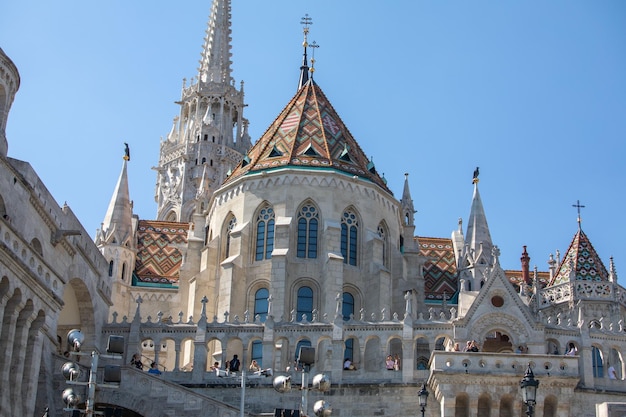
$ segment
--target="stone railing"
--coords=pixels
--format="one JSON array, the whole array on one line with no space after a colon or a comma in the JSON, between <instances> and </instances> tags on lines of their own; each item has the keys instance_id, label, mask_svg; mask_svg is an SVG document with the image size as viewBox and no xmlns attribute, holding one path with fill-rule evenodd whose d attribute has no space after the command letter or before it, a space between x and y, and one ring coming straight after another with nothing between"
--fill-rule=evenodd
<instances>
[{"instance_id":1,"label":"stone railing","mask_svg":"<svg viewBox=\"0 0 626 417\"><path fill-rule=\"evenodd\" d=\"M626 289L615 283L602 281L577 280L573 282L566 282L556 286L546 288L540 291L540 308L544 308L553 305L571 301L572 299L581 300L593 300L610 301L614 300L626 308Z\"/></svg>"},{"instance_id":2,"label":"stone railing","mask_svg":"<svg viewBox=\"0 0 626 417\"><path fill-rule=\"evenodd\" d=\"M575 356L545 355L504 353L462 352L456 352L434 351L431 356L430 365L430 372L436 372L456 374L515 375L523 376L529 364L530 364L536 376L544 375L556 377L579 378L579 358Z\"/></svg>"},{"instance_id":3,"label":"stone railing","mask_svg":"<svg viewBox=\"0 0 626 417\"><path fill-rule=\"evenodd\" d=\"M565 302L570 301L572 295L571 286L569 282L568 282L555 286L546 288L540 291L540 308L548 307L554 304L559 304Z\"/></svg>"}]
</instances>

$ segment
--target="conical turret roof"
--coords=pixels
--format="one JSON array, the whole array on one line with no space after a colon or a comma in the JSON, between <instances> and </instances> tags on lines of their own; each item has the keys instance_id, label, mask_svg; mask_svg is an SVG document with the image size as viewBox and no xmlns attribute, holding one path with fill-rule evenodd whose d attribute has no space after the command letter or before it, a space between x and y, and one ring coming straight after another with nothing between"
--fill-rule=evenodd
<instances>
[{"instance_id":1,"label":"conical turret roof","mask_svg":"<svg viewBox=\"0 0 626 417\"><path fill-rule=\"evenodd\" d=\"M313 80L309 79L303 87L298 90L296 94L230 175L226 183L249 173L291 167L314 169L332 169L373 182L391 194L384 179L379 176L373 164L365 155L321 89Z\"/></svg>"},{"instance_id":2,"label":"conical turret roof","mask_svg":"<svg viewBox=\"0 0 626 417\"><path fill-rule=\"evenodd\" d=\"M602 261L585 233L579 229L572 241L553 279L549 285L556 285L574 280L603 281L609 281L609 275Z\"/></svg>"},{"instance_id":3,"label":"conical turret roof","mask_svg":"<svg viewBox=\"0 0 626 417\"><path fill-rule=\"evenodd\" d=\"M129 194L129 187L127 169L127 159L124 158L121 172L102 224L101 233L98 237L97 242L105 242L110 243L114 240L115 243L122 245L131 237L132 229L132 205Z\"/></svg>"},{"instance_id":4,"label":"conical turret roof","mask_svg":"<svg viewBox=\"0 0 626 417\"><path fill-rule=\"evenodd\" d=\"M469 247L469 249L474 251L478 255L481 245L483 253L490 258L493 245L488 225L486 216L478 188L478 181L474 181L474 190L470 214L467 228L466 239L466 243Z\"/></svg>"}]
</instances>

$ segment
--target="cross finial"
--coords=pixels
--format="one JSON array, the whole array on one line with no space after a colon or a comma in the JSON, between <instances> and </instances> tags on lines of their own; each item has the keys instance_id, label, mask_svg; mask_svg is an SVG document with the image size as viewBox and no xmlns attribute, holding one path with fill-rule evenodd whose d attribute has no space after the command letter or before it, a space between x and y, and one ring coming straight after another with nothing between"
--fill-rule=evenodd
<instances>
[{"instance_id":1,"label":"cross finial","mask_svg":"<svg viewBox=\"0 0 626 417\"><path fill-rule=\"evenodd\" d=\"M309 26L313 24L312 19L308 14L305 14L305 16L301 18L301 23L303 26L303 33L304 35L303 46L305 49L309 46L308 43L307 37L308 37L309 30Z\"/></svg>"},{"instance_id":2,"label":"cross finial","mask_svg":"<svg viewBox=\"0 0 626 417\"><path fill-rule=\"evenodd\" d=\"M309 77L309 68L307 60L307 55L308 41L307 39L309 31L309 27L312 23L312 17L311 19L307 13L305 16L301 18L301 23L304 27L303 28L304 39L302 44L303 48L303 57L302 64L300 68L300 77L298 85L298 89L302 88L308 81Z\"/></svg>"},{"instance_id":3,"label":"cross finial","mask_svg":"<svg viewBox=\"0 0 626 417\"><path fill-rule=\"evenodd\" d=\"M315 42L317 41L313 41L309 46L311 48L312 48L311 67L309 70L311 74L311 78L313 78L313 74L315 71L315 70L314 66L316 61L314 57L316 47L317 48L319 48L319 45Z\"/></svg>"},{"instance_id":4,"label":"cross finial","mask_svg":"<svg viewBox=\"0 0 626 417\"><path fill-rule=\"evenodd\" d=\"M307 14L306 13L305 16L301 18L301 23L304 27L303 30L305 37L305 42L306 40L306 35L308 34L309 30L309 26L312 25L312 18Z\"/></svg>"},{"instance_id":5,"label":"cross finial","mask_svg":"<svg viewBox=\"0 0 626 417\"><path fill-rule=\"evenodd\" d=\"M580 204L580 202L581 201L577 200L577 203L571 206L577 208L577 221L579 229L581 228L581 208L585 208L585 206Z\"/></svg>"}]
</instances>

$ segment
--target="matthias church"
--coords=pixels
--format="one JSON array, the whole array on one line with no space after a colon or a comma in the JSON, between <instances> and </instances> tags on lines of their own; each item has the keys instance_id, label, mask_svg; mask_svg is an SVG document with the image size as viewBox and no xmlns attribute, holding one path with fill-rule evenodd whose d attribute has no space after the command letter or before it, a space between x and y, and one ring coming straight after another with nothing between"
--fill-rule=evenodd
<instances>
[{"instance_id":1,"label":"matthias church","mask_svg":"<svg viewBox=\"0 0 626 417\"><path fill-rule=\"evenodd\" d=\"M520 265L500 266L498 244L492 240L480 193L480 174L475 171L468 217L440 237L419 236L408 174L402 190L392 190L325 94L334 87L316 84L313 63L306 24L297 90L258 139L249 137L243 87L231 75L231 0L213 0L197 76L181 87L180 109L160 146L156 170L157 219L140 219L133 211L128 170L131 153L122 154L119 178L111 178L112 197L101 226L92 240L68 205L59 206L28 162L10 158L10 140L5 133L11 106L21 82L18 68L0 48L0 249L0 416L54 416L103 414L126 416L239 416L313 415L316 402L323 401L338 416L384 416L417 415L420 411L419 390L429 393L422 415L430 417L524 416L530 404L534 416L622 416L626 411L626 290L618 284L614 259L600 259L579 218L566 252L551 255L546 271L531 270L527 247L520 247ZM323 374L330 382L329 390L295 389L309 374ZM123 336L122 359L106 358L109 336ZM535 399L525 405L519 381L539 381ZM106 368L122 363L116 388L106 383ZM79 356L66 336L75 329L84 336ZM293 381L293 390L282 393L274 389L274 376ZM68 384L62 370L69 361L77 368L75 384ZM240 361L240 370L226 369L235 354ZM77 400L63 402L70 385ZM309 356L305 364L297 360L303 350ZM134 354L142 366L129 365ZM250 369L254 360L263 371Z\"/></svg>"}]
</instances>

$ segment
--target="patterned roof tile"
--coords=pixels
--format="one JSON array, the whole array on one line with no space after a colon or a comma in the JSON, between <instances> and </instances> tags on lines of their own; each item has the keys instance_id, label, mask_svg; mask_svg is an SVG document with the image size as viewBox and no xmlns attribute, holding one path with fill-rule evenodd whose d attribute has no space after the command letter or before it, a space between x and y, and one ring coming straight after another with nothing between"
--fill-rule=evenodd
<instances>
[{"instance_id":1,"label":"patterned roof tile","mask_svg":"<svg viewBox=\"0 0 626 417\"><path fill-rule=\"evenodd\" d=\"M563 258L552 281L549 285L557 285L565 282L569 282L573 270L574 273L574 280L603 281L609 281L609 275L603 263L585 233L579 229Z\"/></svg>"},{"instance_id":2,"label":"patterned roof tile","mask_svg":"<svg viewBox=\"0 0 626 417\"><path fill-rule=\"evenodd\" d=\"M392 195L384 179L380 177L318 85L310 79L296 94L266 131L247 154L247 160L242 161L232 172L226 183L252 172L288 166L334 169L372 181Z\"/></svg>"},{"instance_id":3,"label":"patterned roof tile","mask_svg":"<svg viewBox=\"0 0 626 417\"><path fill-rule=\"evenodd\" d=\"M179 280L179 272L182 261L182 254L179 248L187 244L188 223L140 220L138 225L137 238L137 256L135 268L135 275L140 282L154 284L177 285Z\"/></svg>"},{"instance_id":4,"label":"patterned roof tile","mask_svg":"<svg viewBox=\"0 0 626 417\"><path fill-rule=\"evenodd\" d=\"M449 298L458 291L458 282L456 274L456 262L452 243L451 239L444 238L418 237L418 241L420 246L420 253L429 260L424 264L425 293L427 299L433 299L442 300L444 292Z\"/></svg>"}]
</instances>

